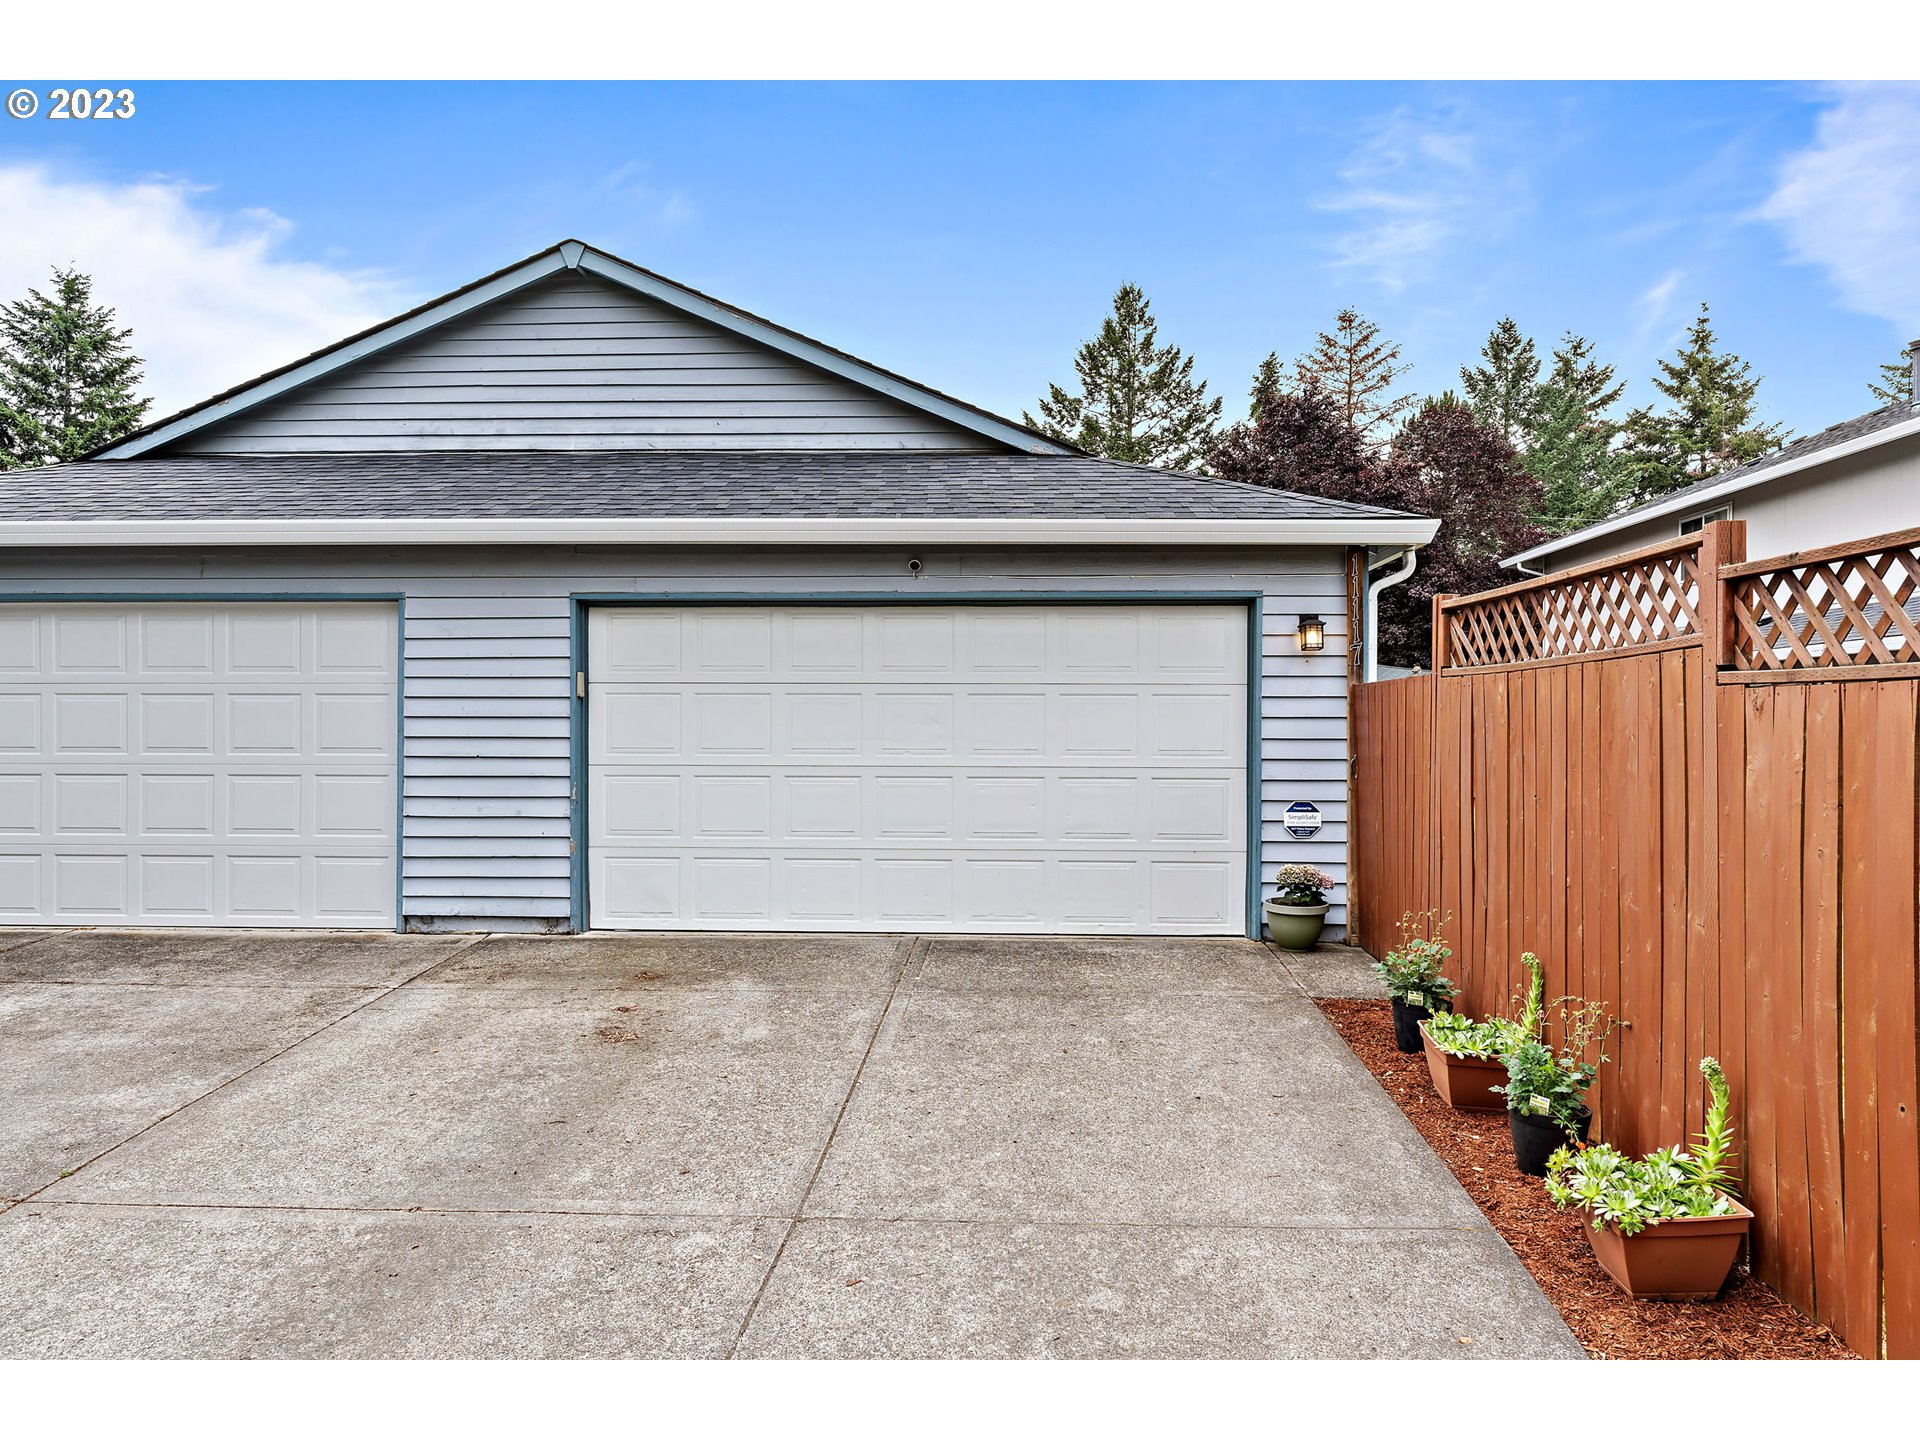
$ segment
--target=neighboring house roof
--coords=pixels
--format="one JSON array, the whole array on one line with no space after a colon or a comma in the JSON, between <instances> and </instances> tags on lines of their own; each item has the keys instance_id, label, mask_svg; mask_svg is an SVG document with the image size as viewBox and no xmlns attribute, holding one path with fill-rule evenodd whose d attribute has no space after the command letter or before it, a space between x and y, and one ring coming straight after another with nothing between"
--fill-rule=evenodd
<instances>
[{"instance_id":1,"label":"neighboring house roof","mask_svg":"<svg viewBox=\"0 0 1920 1440\"><path fill-rule=\"evenodd\" d=\"M0 485L0 545L233 543L776 543L866 543L909 540L993 543L1423 544L1438 522L1379 507L1322 499L1221 479L1079 456L858 452L483 451L466 453L191 456L89 461L10 473Z\"/></svg>"},{"instance_id":2,"label":"neighboring house roof","mask_svg":"<svg viewBox=\"0 0 1920 1440\"><path fill-rule=\"evenodd\" d=\"M570 239L398 316L146 426L95 451L88 459L123 459L147 454L277 399L302 386L406 342L566 271L595 276L720 328L1017 451L1053 456L1085 453L1029 427L974 406L578 241Z\"/></svg>"},{"instance_id":3,"label":"neighboring house roof","mask_svg":"<svg viewBox=\"0 0 1920 1440\"><path fill-rule=\"evenodd\" d=\"M1737 468L1700 481L1576 531L1549 540L1501 561L1502 567L1515 568L1650 519L1697 510L1729 496L1839 458L1920 433L1920 404L1900 402L1844 421Z\"/></svg>"}]
</instances>

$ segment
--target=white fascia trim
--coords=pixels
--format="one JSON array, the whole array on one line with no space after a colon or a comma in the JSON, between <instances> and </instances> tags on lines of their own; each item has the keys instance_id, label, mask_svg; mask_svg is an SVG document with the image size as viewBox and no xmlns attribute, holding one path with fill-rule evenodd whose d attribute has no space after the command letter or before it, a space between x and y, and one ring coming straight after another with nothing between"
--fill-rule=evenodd
<instances>
[{"instance_id":1,"label":"white fascia trim","mask_svg":"<svg viewBox=\"0 0 1920 1440\"><path fill-rule=\"evenodd\" d=\"M1426 545L1439 524L1426 518L1251 520L1100 518L1085 519L795 518L562 519L396 519L292 520L47 521L0 525L0 547L327 546L454 545L617 545L640 546L941 544L945 545L1140 546L1221 545L1282 546L1327 545Z\"/></svg>"},{"instance_id":2,"label":"white fascia trim","mask_svg":"<svg viewBox=\"0 0 1920 1440\"><path fill-rule=\"evenodd\" d=\"M1501 560L1501 568L1517 569L1523 564L1637 524L1694 509L1711 507L1716 501L1794 473L1920 433L1920 415L1911 420L1781 462L1750 476L1731 475L1723 484L1678 496L1617 516Z\"/></svg>"},{"instance_id":3,"label":"white fascia trim","mask_svg":"<svg viewBox=\"0 0 1920 1440\"><path fill-rule=\"evenodd\" d=\"M136 457L178 438L266 403L344 366L390 348L574 265L566 254L560 251L533 259L501 275L489 283L407 319L391 323L353 343L249 387L216 404L197 410L153 431L100 452L92 459L122 459Z\"/></svg>"}]
</instances>

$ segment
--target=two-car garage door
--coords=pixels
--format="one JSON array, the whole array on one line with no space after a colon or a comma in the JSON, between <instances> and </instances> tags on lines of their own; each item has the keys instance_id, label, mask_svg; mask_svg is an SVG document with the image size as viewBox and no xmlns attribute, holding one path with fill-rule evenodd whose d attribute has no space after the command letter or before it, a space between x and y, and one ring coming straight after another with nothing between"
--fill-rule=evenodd
<instances>
[{"instance_id":1,"label":"two-car garage door","mask_svg":"<svg viewBox=\"0 0 1920 1440\"><path fill-rule=\"evenodd\" d=\"M0 924L393 926L395 902L397 614L392 604L275 604L0 605Z\"/></svg>"},{"instance_id":2,"label":"two-car garage door","mask_svg":"<svg viewBox=\"0 0 1920 1440\"><path fill-rule=\"evenodd\" d=\"M1243 934L1247 910L1247 610L1233 604L910 605L596 608L589 623L589 914L595 927Z\"/></svg>"}]
</instances>

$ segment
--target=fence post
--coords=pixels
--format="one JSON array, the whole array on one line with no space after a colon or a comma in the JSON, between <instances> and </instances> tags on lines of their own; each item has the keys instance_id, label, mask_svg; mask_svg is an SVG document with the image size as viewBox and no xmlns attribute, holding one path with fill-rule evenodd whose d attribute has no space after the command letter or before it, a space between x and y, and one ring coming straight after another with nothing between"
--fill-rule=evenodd
<instances>
[{"instance_id":1,"label":"fence post","mask_svg":"<svg viewBox=\"0 0 1920 1440\"><path fill-rule=\"evenodd\" d=\"M1446 602L1456 597L1450 594L1435 594L1431 602L1431 668L1436 675L1448 664L1448 640L1444 607Z\"/></svg>"},{"instance_id":2,"label":"fence post","mask_svg":"<svg viewBox=\"0 0 1920 1440\"><path fill-rule=\"evenodd\" d=\"M1683 1110L1690 1128L1698 1124L1703 1101L1690 1073L1703 1054L1728 1055L1723 1026L1729 1009L1720 987L1729 971L1722 958L1722 806L1720 782L1719 670L1732 662L1733 623L1728 585L1720 579L1719 568L1745 559L1745 522L1732 520L1707 523L1695 556L1697 614L1702 636L1699 689L1691 704L1700 770L1701 850L1688 874L1688 886L1700 899L1692 907L1698 928L1687 951L1687 990L1690 1005L1697 996L1703 1012L1700 1025L1688 1027L1697 1039L1697 1049L1686 1052L1690 1090ZM1743 1076L1734 1076L1736 1094L1747 1094ZM1724 898L1727 903L1740 903L1737 885ZM1735 1123L1745 1125L1744 1108Z\"/></svg>"}]
</instances>

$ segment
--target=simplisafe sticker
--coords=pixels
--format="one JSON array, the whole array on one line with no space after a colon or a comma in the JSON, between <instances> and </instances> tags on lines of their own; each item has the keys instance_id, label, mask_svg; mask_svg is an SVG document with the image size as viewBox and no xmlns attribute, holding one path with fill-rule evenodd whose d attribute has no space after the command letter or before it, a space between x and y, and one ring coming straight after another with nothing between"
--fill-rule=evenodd
<instances>
[{"instance_id":1,"label":"simplisafe sticker","mask_svg":"<svg viewBox=\"0 0 1920 1440\"><path fill-rule=\"evenodd\" d=\"M1311 838L1321 829L1323 821L1322 813L1317 806L1307 802L1292 802L1284 811L1283 822L1289 834L1296 838Z\"/></svg>"}]
</instances>

